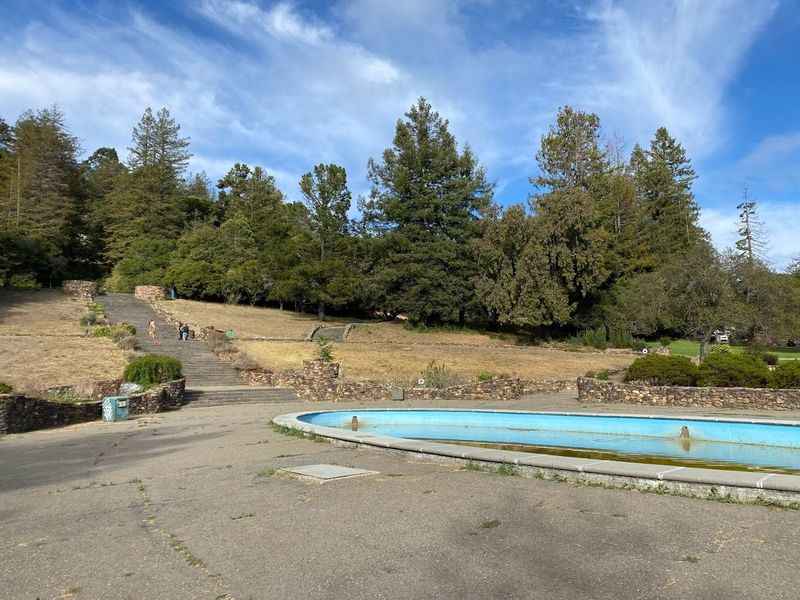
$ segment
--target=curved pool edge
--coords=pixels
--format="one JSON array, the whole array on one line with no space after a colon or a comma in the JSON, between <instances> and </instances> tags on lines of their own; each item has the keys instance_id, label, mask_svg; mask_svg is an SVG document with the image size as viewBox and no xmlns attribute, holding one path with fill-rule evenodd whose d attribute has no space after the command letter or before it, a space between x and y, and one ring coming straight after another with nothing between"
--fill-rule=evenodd
<instances>
[{"instance_id":1,"label":"curved pool edge","mask_svg":"<svg viewBox=\"0 0 800 600\"><path fill-rule=\"evenodd\" d=\"M327 412L347 412L346 409L333 411L316 410L284 414L273 418L274 424L343 443L393 450L440 460L474 463L490 468L506 464L515 466L521 475L549 479L565 479L580 483L623 488L631 487L642 490L705 498L737 500L744 502L766 502L787 506L800 507L800 476L775 473L735 471L571 457L493 449L384 436L317 425L300 420L303 416ZM709 420L754 422L759 420L704 418ZM562 414L601 415L609 417L609 413L557 413ZM484 410L480 412L536 412L530 411ZM628 414L623 416L653 418L657 416ZM368 409L373 410L397 410L393 409ZM773 424L780 421L767 420Z\"/></svg>"}]
</instances>

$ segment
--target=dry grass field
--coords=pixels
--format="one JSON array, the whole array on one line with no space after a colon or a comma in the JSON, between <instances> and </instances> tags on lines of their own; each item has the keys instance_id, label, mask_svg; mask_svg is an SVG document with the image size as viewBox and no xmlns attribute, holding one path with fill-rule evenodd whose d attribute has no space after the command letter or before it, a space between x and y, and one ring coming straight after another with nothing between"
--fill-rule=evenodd
<instances>
[{"instance_id":1,"label":"dry grass field","mask_svg":"<svg viewBox=\"0 0 800 600\"><path fill-rule=\"evenodd\" d=\"M432 361L443 362L451 373L461 380L474 380L481 373L515 375L528 379L571 379L592 370L624 368L633 360L633 355L592 352L573 352L537 347L506 347L429 344L382 344L349 342L333 345L334 359L342 363L344 377L353 380L372 379L401 382L415 381ZM316 354L316 344L307 342L238 341L237 346L261 366L275 370L300 367L303 359L313 358Z\"/></svg>"},{"instance_id":2,"label":"dry grass field","mask_svg":"<svg viewBox=\"0 0 800 600\"><path fill-rule=\"evenodd\" d=\"M435 344L464 345L485 347L514 345L516 338L510 334L492 335L476 331L464 330L428 329L410 329L400 322L380 322L378 323L360 324L351 331L348 337L348 342L375 343L424 344Z\"/></svg>"},{"instance_id":3,"label":"dry grass field","mask_svg":"<svg viewBox=\"0 0 800 600\"><path fill-rule=\"evenodd\" d=\"M342 363L344 376L349 379L372 379L406 382L416 380L431 361L443 362L455 377L464 380L473 380L481 373L517 375L528 379L569 379L593 370L623 368L632 361L634 355L591 352L572 352L548 348L513 345L517 339L509 335L492 335L477 331L432 329L428 330L411 330L398 322L361 323L351 331L346 343L334 345L334 358ZM232 329L239 339L237 346L261 366L276 370L300 367L304 359L314 358L317 349L315 344L301 341L318 321L314 316L276 309L183 300L161 302L159 306L178 319L202 327L211 325L222 330ZM347 323L345 319L329 319L326 324ZM271 338L276 341L240 339L253 337Z\"/></svg>"},{"instance_id":4,"label":"dry grass field","mask_svg":"<svg viewBox=\"0 0 800 600\"><path fill-rule=\"evenodd\" d=\"M121 375L126 361L124 353L108 339L80 337L84 330L79 324L80 317L85 311L85 304L78 300L67 297L59 290L21 291L0 290L0 381L10 384L18 391L34 391L51 386L72 384L91 379L107 379Z\"/></svg>"},{"instance_id":5,"label":"dry grass field","mask_svg":"<svg viewBox=\"0 0 800 600\"><path fill-rule=\"evenodd\" d=\"M159 302L159 307L181 321L188 322L200 327L211 326L221 330L233 330L237 337L261 337L277 339L303 340L318 321L314 316L296 313L288 310L281 311L277 309L185 300ZM335 323L337 319L329 319L325 322Z\"/></svg>"}]
</instances>

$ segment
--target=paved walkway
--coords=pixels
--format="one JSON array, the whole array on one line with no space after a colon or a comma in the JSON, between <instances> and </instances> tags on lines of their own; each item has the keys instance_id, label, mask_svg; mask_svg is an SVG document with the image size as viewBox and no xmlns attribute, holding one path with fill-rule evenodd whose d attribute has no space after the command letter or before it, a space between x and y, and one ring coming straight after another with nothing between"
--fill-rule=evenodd
<instances>
[{"instance_id":1,"label":"paved walkway","mask_svg":"<svg viewBox=\"0 0 800 600\"><path fill-rule=\"evenodd\" d=\"M349 449L278 434L266 424L273 415L297 410L297 404L215 407L146 416L122 423L96 423L0 437L0 598L102 600L163 598L222 599L441 599L648 600L675 598L711 600L796 599L800 542L796 535L799 512L515 478L461 470L375 449ZM274 473L273 468L327 463L379 471L379 475L322 484L309 483ZM531 397L515 403L418 403L422 406L581 409L568 395ZM314 408L357 406L314 404Z\"/></svg>"},{"instance_id":2,"label":"paved walkway","mask_svg":"<svg viewBox=\"0 0 800 600\"><path fill-rule=\"evenodd\" d=\"M298 399L293 391L284 388L245 387L235 368L229 363L219 360L202 340L178 341L176 330L147 303L129 294L108 294L97 298L105 306L109 318L115 322L128 322L136 327L138 343L142 351L173 356L181 361L187 382L187 398L193 405L250 402L285 402ZM151 319L155 320L159 333L159 345L154 344L147 334L147 324Z\"/></svg>"}]
</instances>

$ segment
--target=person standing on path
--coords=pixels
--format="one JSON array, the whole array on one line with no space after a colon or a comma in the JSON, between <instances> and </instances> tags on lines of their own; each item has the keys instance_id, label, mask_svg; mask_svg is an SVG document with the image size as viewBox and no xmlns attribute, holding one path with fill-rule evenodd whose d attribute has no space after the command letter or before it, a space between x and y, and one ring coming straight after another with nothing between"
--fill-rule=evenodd
<instances>
[{"instance_id":1,"label":"person standing on path","mask_svg":"<svg viewBox=\"0 0 800 600\"><path fill-rule=\"evenodd\" d=\"M158 346L161 344L159 339L157 326L154 320L151 319L148 323L147 328L148 335L151 339L154 345Z\"/></svg>"}]
</instances>

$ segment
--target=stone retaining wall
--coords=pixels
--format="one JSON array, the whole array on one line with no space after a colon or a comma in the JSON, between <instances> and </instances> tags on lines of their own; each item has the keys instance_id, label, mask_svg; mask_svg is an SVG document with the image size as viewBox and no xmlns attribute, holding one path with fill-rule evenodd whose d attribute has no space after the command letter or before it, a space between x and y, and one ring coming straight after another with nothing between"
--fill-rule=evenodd
<instances>
[{"instance_id":1,"label":"stone retaining wall","mask_svg":"<svg viewBox=\"0 0 800 600\"><path fill-rule=\"evenodd\" d=\"M136 286L134 290L134 295L135 297L148 302L163 300L166 298L166 292L162 286Z\"/></svg>"},{"instance_id":2,"label":"stone retaining wall","mask_svg":"<svg viewBox=\"0 0 800 600\"><path fill-rule=\"evenodd\" d=\"M304 361L302 369L274 372L261 369L242 370L242 376L248 384L292 388L303 401L382 401L391 399L394 386L385 382L340 380L340 363L327 363L317 360ZM440 389L416 387L403 390L406 401L459 399L475 401L498 400L515 400L528 393L560 391L574 388L574 381L531 381L508 377L498 377L491 380L455 385Z\"/></svg>"},{"instance_id":3,"label":"stone retaining wall","mask_svg":"<svg viewBox=\"0 0 800 600\"><path fill-rule=\"evenodd\" d=\"M13 433L19 433L41 429L68 425L100 419L102 415L101 402L71 403L62 403L32 398L21 395L5 395L0 397L0 434Z\"/></svg>"},{"instance_id":4,"label":"stone retaining wall","mask_svg":"<svg viewBox=\"0 0 800 600\"><path fill-rule=\"evenodd\" d=\"M181 379L164 383L149 389L147 391L137 394L133 394L129 396L129 414L132 415L162 412L179 408L184 403L185 389L185 379Z\"/></svg>"},{"instance_id":5,"label":"stone retaining wall","mask_svg":"<svg viewBox=\"0 0 800 600\"><path fill-rule=\"evenodd\" d=\"M643 384L610 382L591 378L580 377L577 381L579 401L589 403L621 403L659 406L704 407L740 409L760 409L777 410L800 409L800 389L779 390L748 388L691 387L667 386L651 386Z\"/></svg>"},{"instance_id":6,"label":"stone retaining wall","mask_svg":"<svg viewBox=\"0 0 800 600\"><path fill-rule=\"evenodd\" d=\"M21 433L41 429L56 427L102 419L102 401L92 401L77 403L57 402L24 396L19 394L0 395L0 435L11 433ZM131 395L129 399L129 415L161 412L178 408L184 403L185 378L156 386L142 393Z\"/></svg>"},{"instance_id":7,"label":"stone retaining wall","mask_svg":"<svg viewBox=\"0 0 800 600\"><path fill-rule=\"evenodd\" d=\"M83 299L92 300L97 294L98 290L97 283L92 281L74 280L67 280L62 283L63 291L66 295Z\"/></svg>"}]
</instances>

